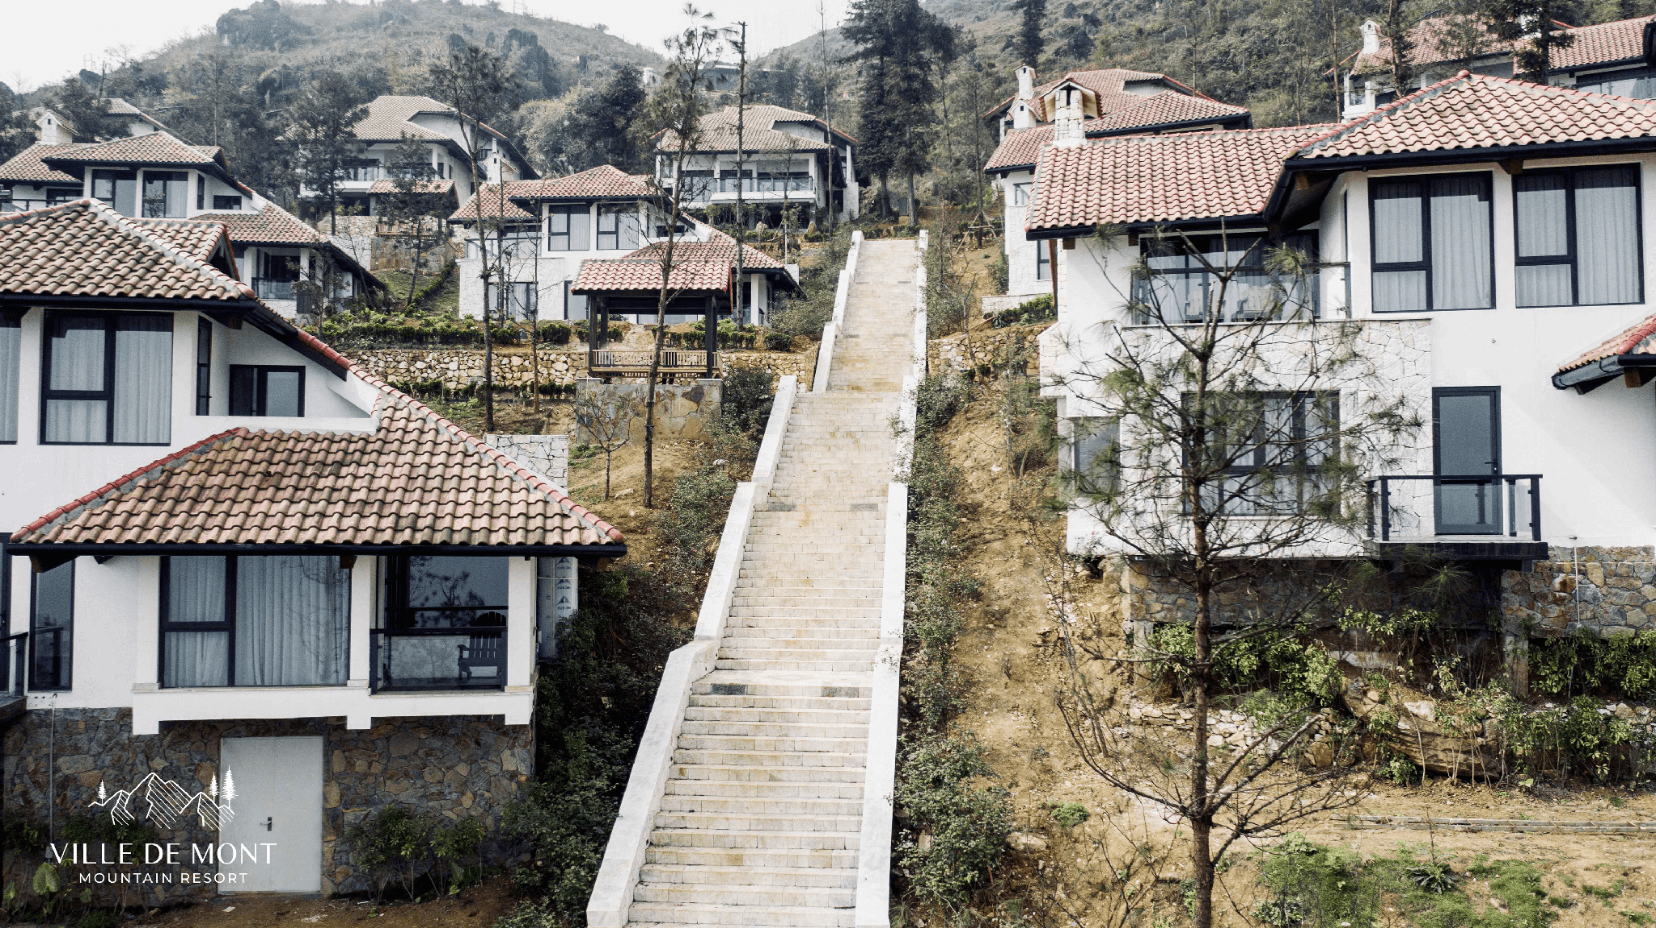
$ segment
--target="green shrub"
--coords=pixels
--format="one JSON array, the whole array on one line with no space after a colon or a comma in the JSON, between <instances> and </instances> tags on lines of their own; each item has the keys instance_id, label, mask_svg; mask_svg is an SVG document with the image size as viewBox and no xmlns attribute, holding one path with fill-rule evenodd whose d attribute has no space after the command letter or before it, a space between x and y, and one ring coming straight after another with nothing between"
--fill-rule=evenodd
<instances>
[{"instance_id":1,"label":"green shrub","mask_svg":"<svg viewBox=\"0 0 1656 928\"><path fill-rule=\"evenodd\" d=\"M1084 805L1074 802L1067 802L1059 804L1051 804L1050 814L1053 820L1066 829L1071 829L1089 820L1091 814Z\"/></svg>"},{"instance_id":2,"label":"green shrub","mask_svg":"<svg viewBox=\"0 0 1656 928\"><path fill-rule=\"evenodd\" d=\"M921 902L956 909L964 905L972 887L979 883L999 859L1012 828L1010 796L1004 788L971 786L973 780L995 775L983 758L983 748L969 737L957 738L935 735L904 744L894 803L907 815L896 849L896 867Z\"/></svg>"},{"instance_id":3,"label":"green shrub","mask_svg":"<svg viewBox=\"0 0 1656 928\"><path fill-rule=\"evenodd\" d=\"M1644 631L1628 637L1602 639L1583 630L1573 635L1561 638L1531 640L1529 651L1530 683L1536 692L1559 699L1585 694L1641 700L1656 697L1656 631Z\"/></svg>"},{"instance_id":4,"label":"green shrub","mask_svg":"<svg viewBox=\"0 0 1656 928\"><path fill-rule=\"evenodd\" d=\"M431 837L432 852L438 863L447 872L447 891L452 895L481 880L482 870L480 855L482 843L486 833L483 824L475 819L463 819L446 826L440 824L433 829Z\"/></svg>"},{"instance_id":5,"label":"green shrub","mask_svg":"<svg viewBox=\"0 0 1656 928\"><path fill-rule=\"evenodd\" d=\"M792 352L793 337L779 332L765 332L764 343L766 350L778 352Z\"/></svg>"},{"instance_id":6,"label":"green shrub","mask_svg":"<svg viewBox=\"0 0 1656 928\"><path fill-rule=\"evenodd\" d=\"M722 386L721 418L742 434L756 441L761 438L769 417L774 397L774 374L768 370L753 368L733 368L724 375Z\"/></svg>"},{"instance_id":7,"label":"green shrub","mask_svg":"<svg viewBox=\"0 0 1656 928\"><path fill-rule=\"evenodd\" d=\"M537 340L545 344L557 346L567 345L571 340L573 333L573 328L567 323L554 321L541 323L537 330Z\"/></svg>"},{"instance_id":8,"label":"green shrub","mask_svg":"<svg viewBox=\"0 0 1656 928\"><path fill-rule=\"evenodd\" d=\"M1025 301L1016 307L998 312L992 317L991 324L995 327L1005 327L1050 322L1056 320L1056 312L1054 300L1050 294L1044 294Z\"/></svg>"},{"instance_id":9,"label":"green shrub","mask_svg":"<svg viewBox=\"0 0 1656 928\"><path fill-rule=\"evenodd\" d=\"M430 858L430 824L400 806L387 805L345 830L344 838L356 853L358 863L370 874L376 900L382 899L385 888L394 879L400 882L408 898L416 898L415 885L420 873L418 865Z\"/></svg>"}]
</instances>

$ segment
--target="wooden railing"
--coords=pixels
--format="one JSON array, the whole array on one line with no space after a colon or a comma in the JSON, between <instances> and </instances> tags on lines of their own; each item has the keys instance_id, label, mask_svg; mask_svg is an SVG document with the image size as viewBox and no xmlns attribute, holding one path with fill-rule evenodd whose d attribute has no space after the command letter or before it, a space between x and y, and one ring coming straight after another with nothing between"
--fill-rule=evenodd
<instances>
[{"instance_id":1,"label":"wooden railing","mask_svg":"<svg viewBox=\"0 0 1656 928\"><path fill-rule=\"evenodd\" d=\"M589 372L649 372L653 351L645 350L589 349ZM709 369L708 351L699 349L679 349L663 348L661 355L660 371L669 373L704 371ZM712 368L717 369L718 359L716 351L711 360Z\"/></svg>"}]
</instances>

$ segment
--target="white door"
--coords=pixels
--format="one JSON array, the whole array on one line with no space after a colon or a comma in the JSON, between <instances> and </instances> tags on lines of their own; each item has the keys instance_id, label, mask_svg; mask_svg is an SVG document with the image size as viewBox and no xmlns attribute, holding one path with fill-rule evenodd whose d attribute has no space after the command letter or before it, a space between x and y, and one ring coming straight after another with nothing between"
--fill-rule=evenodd
<instances>
[{"instance_id":1,"label":"white door","mask_svg":"<svg viewBox=\"0 0 1656 928\"><path fill-rule=\"evenodd\" d=\"M321 736L226 738L221 740L220 790L234 789L229 804L234 815L223 817L220 828L219 869L223 892L321 892L324 748Z\"/></svg>"}]
</instances>

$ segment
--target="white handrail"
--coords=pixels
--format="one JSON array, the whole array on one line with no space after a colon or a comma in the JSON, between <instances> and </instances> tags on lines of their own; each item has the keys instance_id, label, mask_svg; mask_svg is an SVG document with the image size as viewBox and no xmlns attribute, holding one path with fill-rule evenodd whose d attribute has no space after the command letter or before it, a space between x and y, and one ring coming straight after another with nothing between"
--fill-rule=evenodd
<instances>
[{"instance_id":1,"label":"white handrail","mask_svg":"<svg viewBox=\"0 0 1656 928\"><path fill-rule=\"evenodd\" d=\"M811 392L817 394L825 393L828 388L836 339L843 326L850 290L854 280L863 237L861 230L854 230L852 235L845 266L840 272L837 282L832 318L824 327L823 335L819 350L819 355Z\"/></svg>"}]
</instances>

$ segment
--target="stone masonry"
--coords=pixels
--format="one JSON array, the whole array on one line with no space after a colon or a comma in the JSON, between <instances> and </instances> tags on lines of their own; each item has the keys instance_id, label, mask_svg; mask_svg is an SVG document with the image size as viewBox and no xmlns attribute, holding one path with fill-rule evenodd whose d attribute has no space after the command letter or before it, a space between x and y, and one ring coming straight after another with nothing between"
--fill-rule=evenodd
<instances>
[{"instance_id":1,"label":"stone masonry","mask_svg":"<svg viewBox=\"0 0 1656 928\"><path fill-rule=\"evenodd\" d=\"M393 384L425 384L437 380L445 391L460 390L482 382L484 353L481 348L441 347L437 348L395 348L348 350L344 352L371 374ZM726 369L767 369L777 377L792 374L809 384L817 352L813 349L801 353L745 351L721 353L722 366ZM540 347L539 351L539 383L569 386L586 374L586 349L571 350L565 347ZM535 378L535 368L528 347L496 348L494 377L497 386L527 388Z\"/></svg>"},{"instance_id":2,"label":"stone masonry","mask_svg":"<svg viewBox=\"0 0 1656 928\"><path fill-rule=\"evenodd\" d=\"M442 717L383 720L368 730L346 730L342 719L186 722L165 724L157 736L133 736L128 709L37 709L29 712L4 735L4 805L6 816L54 828L61 842L63 827L75 816L89 817L100 783L112 790L135 784L151 771L185 786L199 781L204 787L218 772L221 738L320 734L325 739L322 882L324 894L366 891L372 887L344 840L345 829L386 805L399 804L418 816L444 823L475 817L486 827L484 860L493 866L521 862L522 849L501 834L502 815L532 778L533 726L505 726L495 717ZM213 895L212 884L144 887L146 904L157 904ZM24 887L41 859L13 852L5 881ZM192 820L172 833L159 835L157 840L185 842L217 840Z\"/></svg>"},{"instance_id":3,"label":"stone masonry","mask_svg":"<svg viewBox=\"0 0 1656 928\"><path fill-rule=\"evenodd\" d=\"M1534 562L1526 571L1506 571L1502 578L1502 608L1506 621L1528 629L1533 637L1555 637L1583 631L1603 637L1619 637L1656 629L1656 550L1651 547L1568 547L1550 546L1548 560Z\"/></svg>"}]
</instances>

